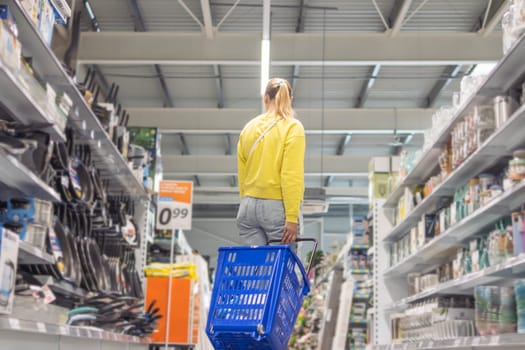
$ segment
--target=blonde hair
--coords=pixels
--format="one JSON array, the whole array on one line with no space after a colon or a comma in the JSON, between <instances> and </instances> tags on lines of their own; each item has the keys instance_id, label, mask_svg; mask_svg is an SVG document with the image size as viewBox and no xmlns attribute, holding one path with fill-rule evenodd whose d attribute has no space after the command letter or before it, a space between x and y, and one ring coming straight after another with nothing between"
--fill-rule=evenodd
<instances>
[{"instance_id":1,"label":"blonde hair","mask_svg":"<svg viewBox=\"0 0 525 350\"><path fill-rule=\"evenodd\" d=\"M287 80L279 78L272 78L268 83L265 92L265 96L268 96L269 100L273 103L273 108L268 112L284 118L294 118L295 113L292 107L292 90L291 86Z\"/></svg>"}]
</instances>

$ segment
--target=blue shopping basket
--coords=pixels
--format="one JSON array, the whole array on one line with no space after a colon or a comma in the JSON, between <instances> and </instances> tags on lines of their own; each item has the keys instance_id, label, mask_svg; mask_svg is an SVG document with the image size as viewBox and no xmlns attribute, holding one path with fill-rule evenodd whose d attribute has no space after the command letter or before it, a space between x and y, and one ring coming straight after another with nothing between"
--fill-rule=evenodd
<instances>
[{"instance_id":1,"label":"blue shopping basket","mask_svg":"<svg viewBox=\"0 0 525 350\"><path fill-rule=\"evenodd\" d=\"M298 314L303 302L304 297L310 290L307 274L300 260L288 245L275 245L277 246L231 247L220 247L215 280L207 323L206 332L216 350L286 350ZM314 241L314 247L307 271L309 271L317 246L317 241L313 239L297 239L297 241Z\"/></svg>"}]
</instances>

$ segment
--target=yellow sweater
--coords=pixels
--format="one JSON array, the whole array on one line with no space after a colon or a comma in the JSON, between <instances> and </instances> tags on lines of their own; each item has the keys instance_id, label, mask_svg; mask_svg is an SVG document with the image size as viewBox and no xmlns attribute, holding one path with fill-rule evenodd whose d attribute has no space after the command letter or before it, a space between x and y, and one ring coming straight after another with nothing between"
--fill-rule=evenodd
<instances>
[{"instance_id":1,"label":"yellow sweater","mask_svg":"<svg viewBox=\"0 0 525 350\"><path fill-rule=\"evenodd\" d=\"M305 135L303 125L296 119L284 119L279 121L263 138L256 146L251 155L249 153L252 146L259 137L274 121L275 116L263 114L251 120L244 128L240 135L237 151L238 161L238 172L240 192L241 197L247 196L264 199L283 200L286 217L286 221L297 223L298 219L300 204L303 198L304 190L304 173Z\"/></svg>"}]
</instances>

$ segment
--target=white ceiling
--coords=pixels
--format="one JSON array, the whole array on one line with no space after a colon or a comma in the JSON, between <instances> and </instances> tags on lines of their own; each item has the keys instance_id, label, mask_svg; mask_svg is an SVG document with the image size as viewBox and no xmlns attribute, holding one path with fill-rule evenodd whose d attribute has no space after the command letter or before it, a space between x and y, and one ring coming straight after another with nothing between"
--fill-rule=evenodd
<instances>
[{"instance_id":1,"label":"white ceiling","mask_svg":"<svg viewBox=\"0 0 525 350\"><path fill-rule=\"evenodd\" d=\"M387 63L380 66L314 66L271 66L271 75L283 77L294 83L294 107L301 109L350 109L355 107L372 108L427 108L431 99L435 108L450 104L453 92L458 90L461 77L471 71L471 64L460 67L457 75L451 76L452 67L428 64L415 66L391 65ZM495 15L505 1L473 0L376 0L377 8L372 0L273 0L271 29L273 33L294 33L298 31L309 33L344 33L365 32L390 34L386 26L392 27L398 18L402 23L400 32L441 32L462 33L480 29L488 5L493 4L487 15L489 23ZM156 68L152 65L124 65L107 62L97 66L107 81L117 83L120 87L119 100L128 108L148 108L165 106L168 97L176 108L198 109L222 107L227 109L240 108L259 109L261 104L259 96L259 67L255 65L160 65ZM102 32L131 32L140 27L152 32L201 32L204 37L204 30L180 3L185 5L200 23L205 23L200 0L126 0L89 0ZM218 31L235 33L260 32L262 28L262 0L242 0L232 10L233 0L209 0L213 27L222 22ZM354 135L345 148L345 155L373 156L388 155L392 150L389 145L393 135ZM227 152L225 134L211 134L199 125L203 132L183 136L189 155L219 155ZM335 154L346 133L352 130L352 120L340 135L308 136L308 153L314 155ZM179 155L183 151L181 134L166 134L162 140L163 155ZM229 185L231 179L217 177L212 179L202 178L201 185ZM422 144L422 136L413 137L407 148L414 150ZM408 11L400 14L400 10L405 1L411 2ZM234 147L237 141L237 135L229 132L230 142ZM83 31L91 31L89 21L84 18ZM160 85L159 72L165 81L165 89ZM135 1L139 12L138 17L132 8Z\"/></svg>"}]
</instances>

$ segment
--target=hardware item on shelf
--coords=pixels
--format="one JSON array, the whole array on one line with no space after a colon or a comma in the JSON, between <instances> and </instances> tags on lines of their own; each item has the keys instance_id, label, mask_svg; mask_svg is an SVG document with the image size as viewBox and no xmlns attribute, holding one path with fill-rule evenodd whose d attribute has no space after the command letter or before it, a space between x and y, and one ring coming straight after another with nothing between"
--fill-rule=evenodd
<instances>
[{"instance_id":1,"label":"hardware item on shelf","mask_svg":"<svg viewBox=\"0 0 525 350\"><path fill-rule=\"evenodd\" d=\"M0 314L10 314L12 310L13 306L15 287L17 270L18 250L19 238L16 234L7 229L0 227Z\"/></svg>"}]
</instances>

